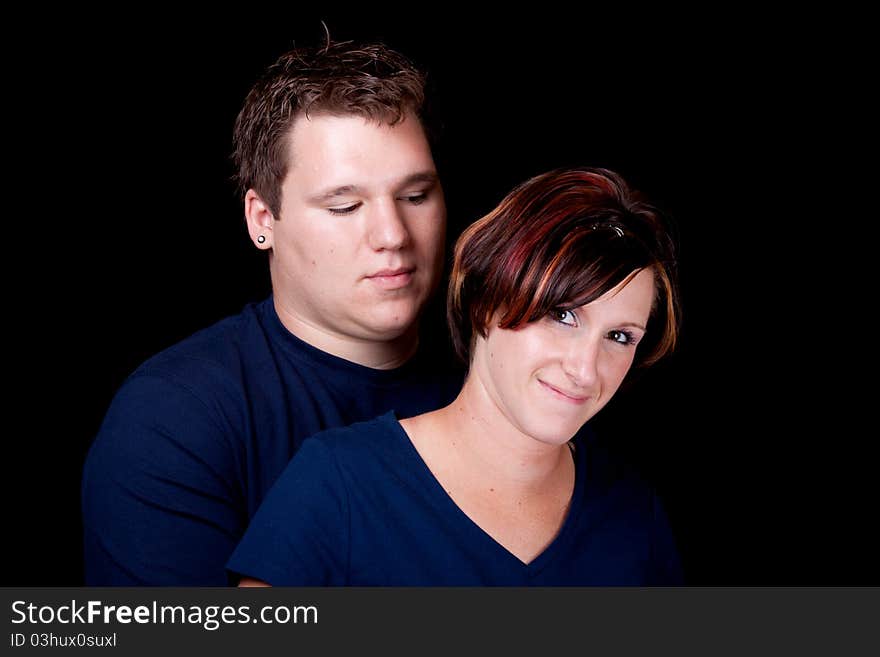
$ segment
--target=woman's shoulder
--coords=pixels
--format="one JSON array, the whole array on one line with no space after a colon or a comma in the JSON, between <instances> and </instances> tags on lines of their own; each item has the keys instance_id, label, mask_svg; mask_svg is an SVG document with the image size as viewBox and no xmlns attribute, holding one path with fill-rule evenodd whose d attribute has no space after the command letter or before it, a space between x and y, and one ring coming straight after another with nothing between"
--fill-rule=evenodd
<instances>
[{"instance_id":1,"label":"woman's shoulder","mask_svg":"<svg viewBox=\"0 0 880 657\"><path fill-rule=\"evenodd\" d=\"M391 410L384 414L371 419L324 430L305 440L300 450L308 448L313 451L321 451L332 454L336 459L346 461L365 457L369 454L393 449L400 440L401 427L397 418L395 411Z\"/></svg>"}]
</instances>

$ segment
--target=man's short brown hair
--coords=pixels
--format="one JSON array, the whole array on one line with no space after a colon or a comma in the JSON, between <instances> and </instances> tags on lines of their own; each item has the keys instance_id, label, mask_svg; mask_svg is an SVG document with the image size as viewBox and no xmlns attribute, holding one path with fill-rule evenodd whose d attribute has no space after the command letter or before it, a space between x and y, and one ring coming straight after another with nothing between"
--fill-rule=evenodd
<instances>
[{"instance_id":1,"label":"man's short brown hair","mask_svg":"<svg viewBox=\"0 0 880 657\"><path fill-rule=\"evenodd\" d=\"M278 220L281 206L281 186L290 165L288 158L288 140L293 123L298 117L321 113L341 116L356 115L378 123L395 125L410 113L423 120L425 76L404 56L379 43L358 45L351 41L332 43L319 47L296 48L281 55L249 92L235 123L233 156L237 169L237 181L243 193L252 187Z\"/></svg>"}]
</instances>

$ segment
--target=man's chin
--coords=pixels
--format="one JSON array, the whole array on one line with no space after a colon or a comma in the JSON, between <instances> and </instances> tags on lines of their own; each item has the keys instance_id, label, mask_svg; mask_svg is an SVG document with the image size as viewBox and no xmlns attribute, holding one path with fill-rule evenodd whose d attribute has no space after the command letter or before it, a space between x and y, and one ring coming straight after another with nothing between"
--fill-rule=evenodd
<instances>
[{"instance_id":1,"label":"man's chin","mask_svg":"<svg viewBox=\"0 0 880 657\"><path fill-rule=\"evenodd\" d=\"M422 304L418 303L413 299L401 299L394 302L378 302L369 311L360 317L363 326L382 339L394 339L405 334L417 324Z\"/></svg>"},{"instance_id":2,"label":"man's chin","mask_svg":"<svg viewBox=\"0 0 880 657\"><path fill-rule=\"evenodd\" d=\"M417 332L413 322L402 325L375 325L369 328L367 338L379 342L387 342L402 341L414 336Z\"/></svg>"},{"instance_id":3,"label":"man's chin","mask_svg":"<svg viewBox=\"0 0 880 657\"><path fill-rule=\"evenodd\" d=\"M384 317L372 317L367 321L363 322L364 338L380 342L392 342L398 340L405 340L417 334L417 327L418 313L408 312L410 313L399 313Z\"/></svg>"}]
</instances>

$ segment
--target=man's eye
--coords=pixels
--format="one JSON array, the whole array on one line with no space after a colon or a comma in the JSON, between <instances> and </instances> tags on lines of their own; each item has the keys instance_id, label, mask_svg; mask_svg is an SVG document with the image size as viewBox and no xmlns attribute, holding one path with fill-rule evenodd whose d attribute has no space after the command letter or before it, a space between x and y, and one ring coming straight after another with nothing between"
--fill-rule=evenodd
<instances>
[{"instance_id":1,"label":"man's eye","mask_svg":"<svg viewBox=\"0 0 880 657\"><path fill-rule=\"evenodd\" d=\"M565 325L574 326L576 325L576 318L573 312L569 310L555 310L551 312L552 318L556 321Z\"/></svg>"},{"instance_id":2,"label":"man's eye","mask_svg":"<svg viewBox=\"0 0 880 657\"><path fill-rule=\"evenodd\" d=\"M427 198L428 194L425 192L417 194L409 195L404 196L403 199L415 205L418 205L424 202Z\"/></svg>"},{"instance_id":3,"label":"man's eye","mask_svg":"<svg viewBox=\"0 0 880 657\"><path fill-rule=\"evenodd\" d=\"M338 215L343 215L350 214L360 207L360 203L356 203L352 205L339 208L326 208L330 213Z\"/></svg>"}]
</instances>

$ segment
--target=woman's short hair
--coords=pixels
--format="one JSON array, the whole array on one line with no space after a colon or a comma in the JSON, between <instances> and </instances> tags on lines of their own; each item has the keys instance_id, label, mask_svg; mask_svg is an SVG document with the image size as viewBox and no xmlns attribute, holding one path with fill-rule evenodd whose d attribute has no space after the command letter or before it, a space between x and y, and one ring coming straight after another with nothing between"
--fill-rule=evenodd
<instances>
[{"instance_id":1,"label":"woman's short hair","mask_svg":"<svg viewBox=\"0 0 880 657\"><path fill-rule=\"evenodd\" d=\"M476 335L486 337L490 323L498 312L497 327L512 330L557 310L569 310L596 300L635 272L650 267L654 273L656 294L646 335L640 343L636 361L643 366L654 363L673 349L677 338L680 311L674 245L669 226L656 209L644 201L619 175L607 169L591 168L558 169L535 177L516 187L495 209L466 229L456 243L448 296L447 317L456 353L468 364Z\"/></svg>"}]
</instances>

